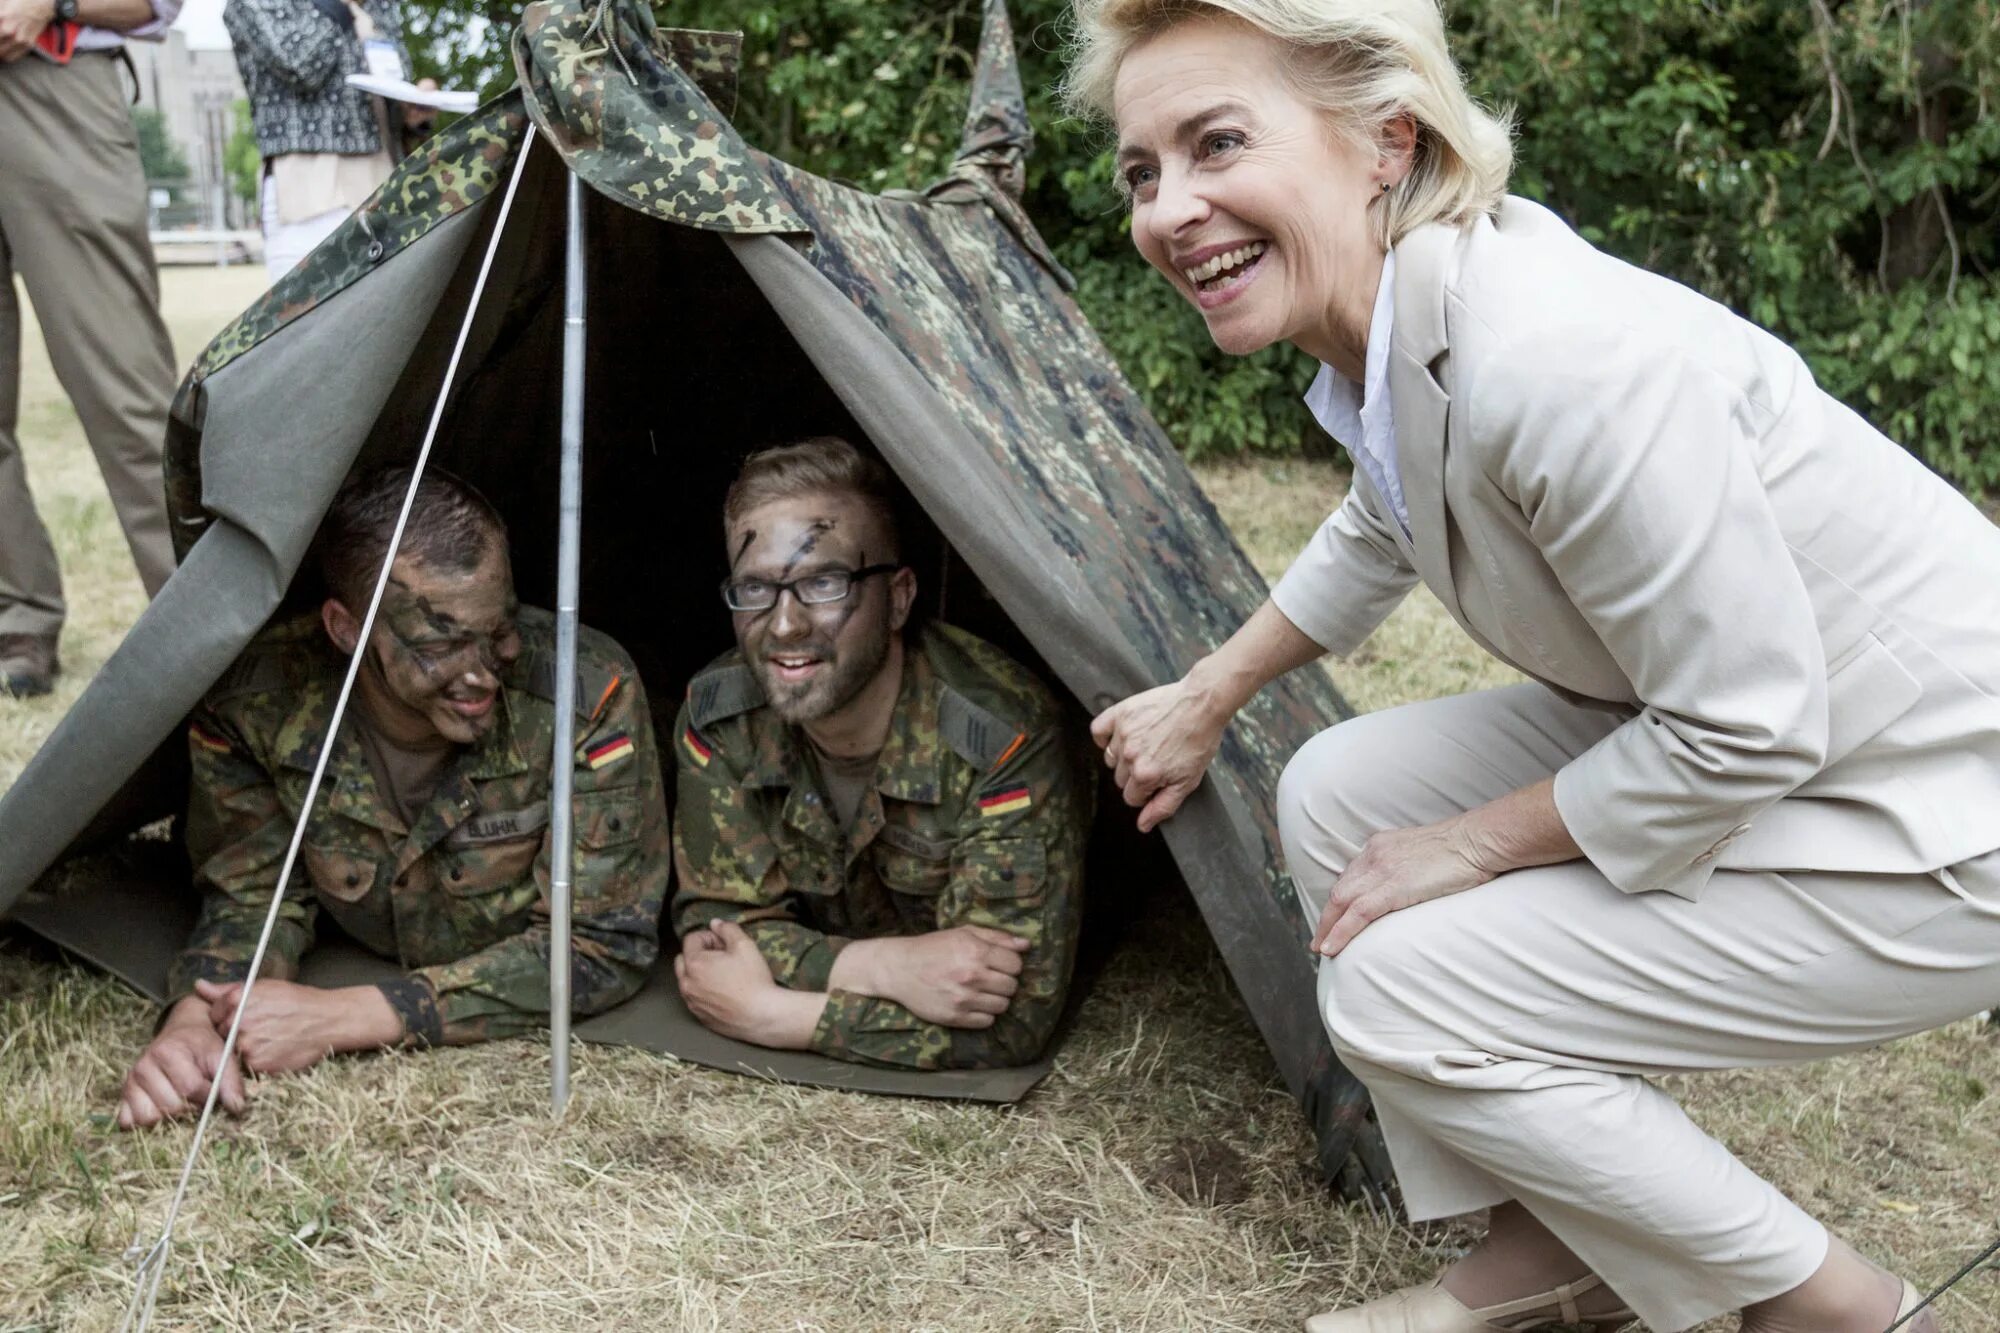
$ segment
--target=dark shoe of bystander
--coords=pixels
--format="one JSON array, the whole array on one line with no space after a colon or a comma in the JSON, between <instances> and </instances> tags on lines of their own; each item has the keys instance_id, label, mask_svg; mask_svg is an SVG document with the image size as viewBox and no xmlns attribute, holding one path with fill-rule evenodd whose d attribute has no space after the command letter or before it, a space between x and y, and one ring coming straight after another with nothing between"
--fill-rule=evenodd
<instances>
[{"instance_id":1,"label":"dark shoe of bystander","mask_svg":"<svg viewBox=\"0 0 2000 1333\"><path fill-rule=\"evenodd\" d=\"M45 695L51 691L60 669L54 639L45 637L18 633L0 635L0 695L23 697Z\"/></svg>"}]
</instances>

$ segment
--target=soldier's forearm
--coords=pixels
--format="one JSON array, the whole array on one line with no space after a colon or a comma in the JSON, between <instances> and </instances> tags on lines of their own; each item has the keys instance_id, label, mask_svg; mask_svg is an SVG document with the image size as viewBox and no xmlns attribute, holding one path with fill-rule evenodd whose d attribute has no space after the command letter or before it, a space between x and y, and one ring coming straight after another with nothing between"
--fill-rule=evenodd
<instances>
[{"instance_id":1,"label":"soldier's forearm","mask_svg":"<svg viewBox=\"0 0 2000 1333\"><path fill-rule=\"evenodd\" d=\"M405 1022L378 987L370 985L348 987L333 993L341 998L341 1048L345 1050L366 1050L395 1045L405 1037Z\"/></svg>"},{"instance_id":2,"label":"soldier's forearm","mask_svg":"<svg viewBox=\"0 0 2000 1333\"><path fill-rule=\"evenodd\" d=\"M834 955L827 981L828 988L876 998L894 999L892 974L897 942L896 937L851 940Z\"/></svg>"},{"instance_id":3,"label":"soldier's forearm","mask_svg":"<svg viewBox=\"0 0 2000 1333\"><path fill-rule=\"evenodd\" d=\"M791 990L774 986L761 1000L755 1012L747 1016L744 1033L737 1034L740 1039L776 1049L793 1050L809 1050L829 998L826 994Z\"/></svg>"}]
</instances>

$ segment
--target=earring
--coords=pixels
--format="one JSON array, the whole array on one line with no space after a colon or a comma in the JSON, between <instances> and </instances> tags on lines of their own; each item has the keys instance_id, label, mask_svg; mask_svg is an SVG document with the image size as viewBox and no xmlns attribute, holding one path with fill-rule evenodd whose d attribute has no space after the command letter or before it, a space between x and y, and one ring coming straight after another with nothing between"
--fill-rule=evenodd
<instances>
[{"instance_id":1,"label":"earring","mask_svg":"<svg viewBox=\"0 0 2000 1333\"><path fill-rule=\"evenodd\" d=\"M1380 183L1381 192L1388 193L1391 189L1391 182L1385 180Z\"/></svg>"}]
</instances>

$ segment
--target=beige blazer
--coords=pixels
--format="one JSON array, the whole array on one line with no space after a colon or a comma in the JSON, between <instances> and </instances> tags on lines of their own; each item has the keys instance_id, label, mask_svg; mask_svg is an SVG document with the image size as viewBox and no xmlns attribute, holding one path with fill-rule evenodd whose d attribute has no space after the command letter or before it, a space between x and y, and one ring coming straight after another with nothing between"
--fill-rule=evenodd
<instances>
[{"instance_id":1,"label":"beige blazer","mask_svg":"<svg viewBox=\"0 0 2000 1333\"><path fill-rule=\"evenodd\" d=\"M1420 577L1475 641L1565 696L1629 711L1628 720L1556 773L1557 808L1588 857L1620 889L1698 896L1715 868L1913 872L1939 868L2000 847L2000 530L1923 465L1817 387L1800 358L1784 343L1692 290L1596 251L1540 205L1514 198L1470 228L1423 227L1398 244L1389 381L1409 536L1362 476L1272 592L1279 610L1330 652L1353 651Z\"/></svg>"}]
</instances>

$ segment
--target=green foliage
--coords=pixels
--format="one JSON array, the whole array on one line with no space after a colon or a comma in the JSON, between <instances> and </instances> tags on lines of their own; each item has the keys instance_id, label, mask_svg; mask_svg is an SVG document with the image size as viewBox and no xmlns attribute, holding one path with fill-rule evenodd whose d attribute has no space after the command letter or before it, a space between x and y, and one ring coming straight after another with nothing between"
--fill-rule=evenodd
<instances>
[{"instance_id":1,"label":"green foliage","mask_svg":"<svg viewBox=\"0 0 2000 1333\"><path fill-rule=\"evenodd\" d=\"M1966 488L2000 491L2000 30L2000 0L1455 0L1450 12L1456 51L1477 94L1518 114L1517 192L1546 201L1611 252L1688 283L1770 328L1802 351L1824 386ZM752 142L806 168L872 189L922 186L952 158L980 23L978 0L661 0L664 23L744 30L747 55L736 121ZM1011 6L1039 145L1030 165L1027 206L1060 258L1079 277L1079 301L1170 433L1190 455L1328 448L1297 402L1312 366L1290 348L1226 359L1209 344L1197 315L1137 260L1112 182L1105 131L1063 119L1050 91L1060 75L1066 0L1014 0ZM424 73L494 92L509 82L504 39L515 8L503 0L412 0L411 42Z\"/></svg>"},{"instance_id":2,"label":"green foliage","mask_svg":"<svg viewBox=\"0 0 2000 1333\"><path fill-rule=\"evenodd\" d=\"M148 181L157 184L174 184L186 182L191 173L180 148L171 137L164 116L152 108L132 107L131 114L137 138L143 172Z\"/></svg>"},{"instance_id":3,"label":"green foliage","mask_svg":"<svg viewBox=\"0 0 2000 1333\"><path fill-rule=\"evenodd\" d=\"M246 99L236 99L232 105L232 134L224 149L224 168L232 193L242 200L253 205L257 204L261 162L256 142L249 103Z\"/></svg>"}]
</instances>

